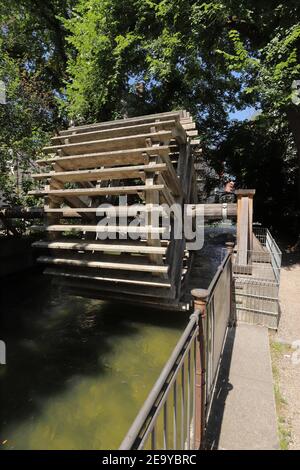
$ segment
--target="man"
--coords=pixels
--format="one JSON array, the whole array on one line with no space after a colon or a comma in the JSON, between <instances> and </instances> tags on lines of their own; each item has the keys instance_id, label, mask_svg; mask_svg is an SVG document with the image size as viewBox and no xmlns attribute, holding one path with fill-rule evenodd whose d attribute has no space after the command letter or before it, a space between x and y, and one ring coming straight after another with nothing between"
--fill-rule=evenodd
<instances>
[{"instance_id":1,"label":"man","mask_svg":"<svg viewBox=\"0 0 300 470\"><path fill-rule=\"evenodd\" d=\"M219 197L219 202L230 203L232 203L236 201L236 197L234 192L235 188L235 178L233 177L228 177L224 182L224 187L223 192L220 192Z\"/></svg>"},{"instance_id":2,"label":"man","mask_svg":"<svg viewBox=\"0 0 300 470\"><path fill-rule=\"evenodd\" d=\"M236 197L234 192L235 188L235 178L233 177L229 177L229 176L225 178L224 177L222 186L215 189L213 193L209 197L207 201L209 203L232 203L236 202Z\"/></svg>"}]
</instances>

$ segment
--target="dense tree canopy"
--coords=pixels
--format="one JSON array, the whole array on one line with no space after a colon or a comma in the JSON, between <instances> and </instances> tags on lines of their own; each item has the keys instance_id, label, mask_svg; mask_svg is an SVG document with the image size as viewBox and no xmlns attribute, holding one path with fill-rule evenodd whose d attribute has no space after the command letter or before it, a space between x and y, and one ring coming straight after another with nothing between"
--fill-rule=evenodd
<instances>
[{"instance_id":1,"label":"dense tree canopy","mask_svg":"<svg viewBox=\"0 0 300 470\"><path fill-rule=\"evenodd\" d=\"M281 213L280 222L291 216L296 223L300 202L299 162L300 158L300 99L297 94L297 82L300 78L300 5L298 0L281 1L275 0L217 0L211 1L167 0L13 0L8 4L0 0L0 78L7 86L7 105L0 105L1 187L16 195L13 178L7 178L12 159L19 158L18 163L25 166L38 154L43 143L53 131L68 119L91 122L124 116L163 111L183 107L191 111L197 120L204 150L203 155L218 171L225 166L237 175L240 185L257 186L257 212L271 224L273 213ZM230 111L251 106L259 110L255 120L237 123L230 121Z\"/></svg>"},{"instance_id":2,"label":"dense tree canopy","mask_svg":"<svg viewBox=\"0 0 300 470\"><path fill-rule=\"evenodd\" d=\"M26 193L32 181L26 175L49 136L57 126L61 125L62 117L59 112L57 99L60 95L66 75L66 50L65 31L57 15L61 15L65 17L70 13L71 1L47 1L18 0L9 2L0 1L0 80L5 83L7 103L0 105L0 167L1 171L0 182L0 188L6 195L8 202L15 204L26 198ZM19 173L23 173L23 178L19 180Z\"/></svg>"}]
</instances>

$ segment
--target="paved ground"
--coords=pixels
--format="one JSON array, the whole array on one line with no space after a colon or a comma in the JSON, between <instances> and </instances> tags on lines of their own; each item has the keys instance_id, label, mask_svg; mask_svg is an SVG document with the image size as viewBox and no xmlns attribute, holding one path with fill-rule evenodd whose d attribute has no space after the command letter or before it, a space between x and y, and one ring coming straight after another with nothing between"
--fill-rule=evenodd
<instances>
[{"instance_id":1,"label":"paved ground","mask_svg":"<svg viewBox=\"0 0 300 470\"><path fill-rule=\"evenodd\" d=\"M290 344L298 340L300 348L300 255L299 254L284 254L283 259L283 267L281 271L280 302L282 312L279 326L278 333L272 337L272 341L277 341L286 342ZM285 402L284 411L284 417L290 429L291 436L289 445L289 449L300 449L300 349L297 351L291 350L282 354L277 364L279 374L279 388L282 396Z\"/></svg>"},{"instance_id":2,"label":"paved ground","mask_svg":"<svg viewBox=\"0 0 300 470\"><path fill-rule=\"evenodd\" d=\"M230 450L278 449L279 445L277 433L277 424L273 386L273 381L270 356L268 330L264 327L241 324L234 328L230 329L228 335L221 365L219 378L216 388L215 398L208 425L207 438L209 448L214 448Z\"/></svg>"}]
</instances>

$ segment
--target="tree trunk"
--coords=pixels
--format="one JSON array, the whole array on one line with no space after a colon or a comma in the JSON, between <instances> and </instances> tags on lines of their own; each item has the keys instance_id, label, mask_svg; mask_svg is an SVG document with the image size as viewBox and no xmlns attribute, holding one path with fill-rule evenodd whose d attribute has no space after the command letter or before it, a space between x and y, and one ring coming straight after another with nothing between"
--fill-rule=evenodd
<instances>
[{"instance_id":1,"label":"tree trunk","mask_svg":"<svg viewBox=\"0 0 300 470\"><path fill-rule=\"evenodd\" d=\"M298 157L298 204L300 207L300 106L296 107L297 106L291 106L287 111L287 116L289 125L293 135L295 144L296 146Z\"/></svg>"}]
</instances>

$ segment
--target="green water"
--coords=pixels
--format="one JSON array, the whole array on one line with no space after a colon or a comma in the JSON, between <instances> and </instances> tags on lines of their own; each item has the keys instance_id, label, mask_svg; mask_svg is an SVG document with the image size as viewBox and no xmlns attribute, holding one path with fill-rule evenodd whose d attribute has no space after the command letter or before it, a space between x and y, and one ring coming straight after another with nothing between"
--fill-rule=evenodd
<instances>
[{"instance_id":1,"label":"green water","mask_svg":"<svg viewBox=\"0 0 300 470\"><path fill-rule=\"evenodd\" d=\"M150 311L145 308L131 307L68 296L61 291L47 288L44 278L33 276L20 286L10 284L2 297L1 310L1 338L7 342L7 366L0 366L1 406L1 424L0 437L1 449L114 449L118 447L169 356L187 322L187 317L182 313Z\"/></svg>"}]
</instances>

